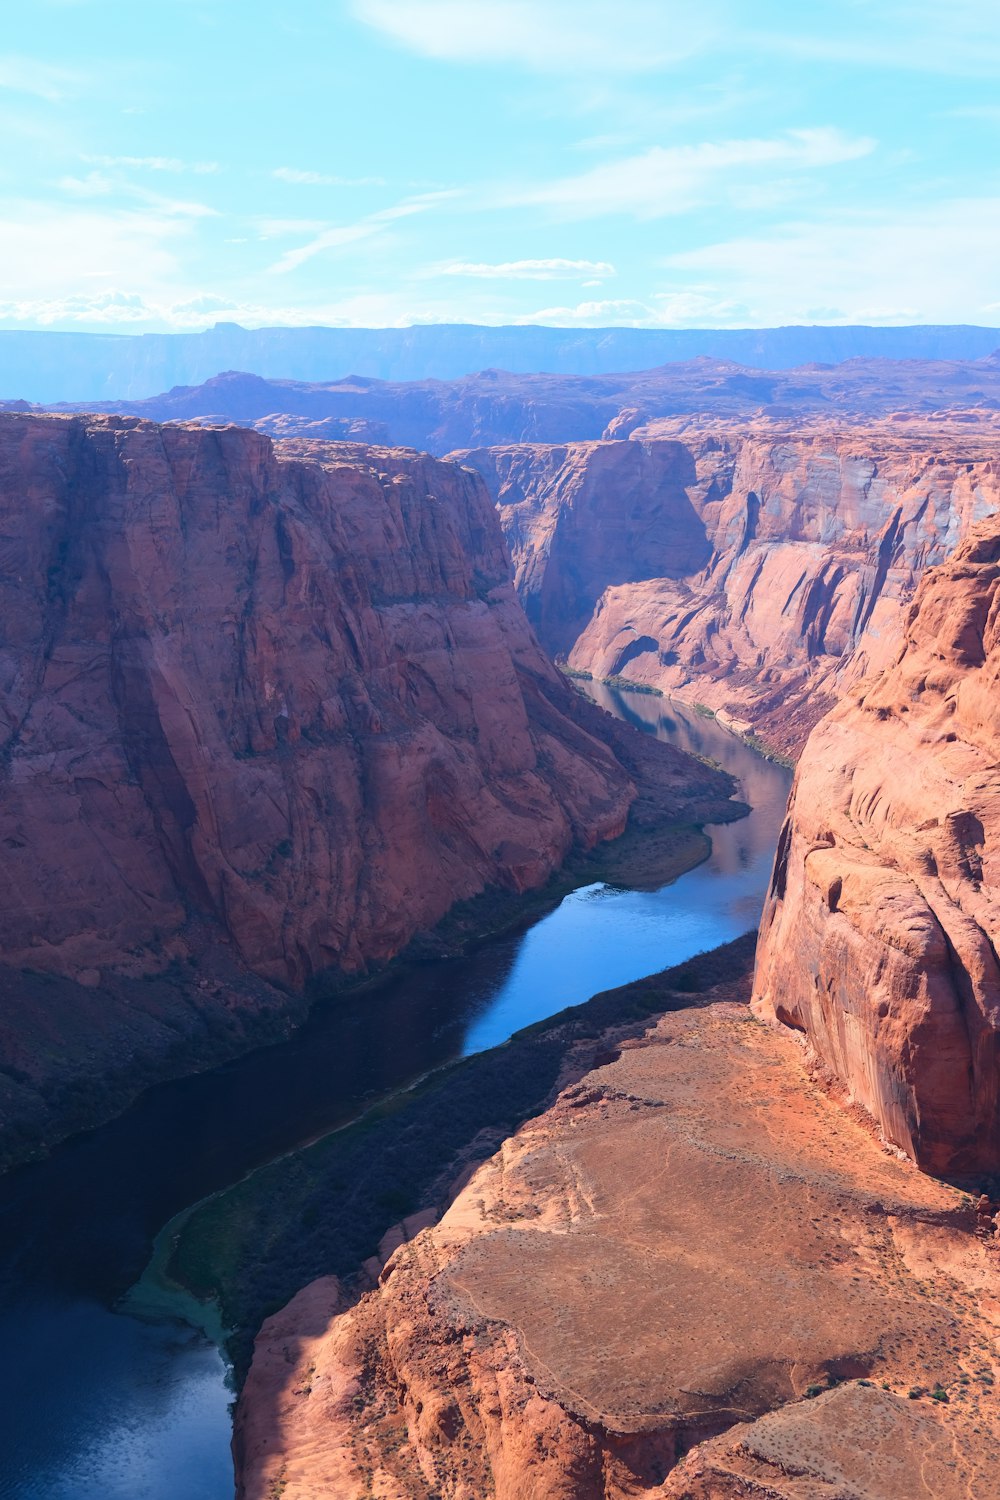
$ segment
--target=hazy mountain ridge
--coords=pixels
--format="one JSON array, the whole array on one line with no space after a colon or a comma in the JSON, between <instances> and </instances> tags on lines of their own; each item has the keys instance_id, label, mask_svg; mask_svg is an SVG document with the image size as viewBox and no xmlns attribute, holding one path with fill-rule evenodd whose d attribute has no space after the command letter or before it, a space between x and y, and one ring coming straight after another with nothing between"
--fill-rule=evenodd
<instances>
[{"instance_id":1,"label":"hazy mountain ridge","mask_svg":"<svg viewBox=\"0 0 1000 1500\"><path fill-rule=\"evenodd\" d=\"M785 369L816 361L835 363L858 357L965 360L982 358L1000 345L1000 329L967 325L922 325L906 327L832 326L726 329L567 328L527 325L493 327L469 324L441 324L394 328L283 327L246 329L235 323L219 323L207 330L191 333L131 335L23 330L0 330L0 396L42 402L141 399L178 384L198 385L222 369L240 368L264 376L310 381L337 379L350 374L396 381L452 379L489 367L583 375L642 369L701 356L738 361L754 368Z\"/></svg>"}]
</instances>

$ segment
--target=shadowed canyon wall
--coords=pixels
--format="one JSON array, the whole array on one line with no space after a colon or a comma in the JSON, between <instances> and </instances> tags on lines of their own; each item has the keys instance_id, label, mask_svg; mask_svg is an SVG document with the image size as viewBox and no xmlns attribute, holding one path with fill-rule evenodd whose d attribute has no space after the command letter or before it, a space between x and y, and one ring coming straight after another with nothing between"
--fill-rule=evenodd
<instances>
[{"instance_id":1,"label":"shadowed canyon wall","mask_svg":"<svg viewBox=\"0 0 1000 1500\"><path fill-rule=\"evenodd\" d=\"M515 596L495 512L477 475L409 452L323 445L323 464L283 454L257 432L156 426L130 417L47 417L0 415L0 584L4 630L0 663L0 848L0 1108L6 1122L44 1117L60 1088L72 1092L109 1067L141 1083L143 1058L172 1056L208 1027L228 1046L249 1018L295 1013L301 989L317 974L362 972L391 958L459 901L492 886L516 892L541 884L574 845L586 847L623 830L635 787L610 748L591 732L603 716L580 701L542 655ZM694 763L675 753L661 761L682 809ZM729 788L708 771L715 796Z\"/></svg>"},{"instance_id":2,"label":"shadowed canyon wall","mask_svg":"<svg viewBox=\"0 0 1000 1500\"><path fill-rule=\"evenodd\" d=\"M927 573L907 618L902 648L890 668L860 685L814 730L801 759L761 929L755 995L757 1011L803 1031L819 1058L875 1120L886 1137L937 1174L1000 1169L1000 870L997 844L1000 837L1000 519L981 522L949 561Z\"/></svg>"},{"instance_id":3,"label":"shadowed canyon wall","mask_svg":"<svg viewBox=\"0 0 1000 1500\"><path fill-rule=\"evenodd\" d=\"M654 422L635 430L630 441L479 449L452 455L482 472L498 505L515 564L517 587L544 644L576 669L601 677L621 676L706 705L758 732L779 749L796 754L813 724L854 679L891 658L898 642L903 611L924 568L946 557L972 524L1000 504L1000 428L988 420L866 422L848 426L816 421L716 422L696 418Z\"/></svg>"}]
</instances>

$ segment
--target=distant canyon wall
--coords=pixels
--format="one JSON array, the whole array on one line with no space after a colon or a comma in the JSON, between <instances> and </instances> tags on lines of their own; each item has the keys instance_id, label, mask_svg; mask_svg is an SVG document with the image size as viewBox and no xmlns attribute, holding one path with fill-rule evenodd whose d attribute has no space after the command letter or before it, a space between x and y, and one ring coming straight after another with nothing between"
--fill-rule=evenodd
<instances>
[{"instance_id":1,"label":"distant canyon wall","mask_svg":"<svg viewBox=\"0 0 1000 1500\"><path fill-rule=\"evenodd\" d=\"M573 668L600 677L622 677L704 704L760 734L775 747L795 755L815 722L853 680L891 659L899 640L904 610L924 569L948 556L972 524L1000 506L1000 427L989 421L802 422L677 419L640 425L628 441L516 446L462 451L451 456L482 473L500 512L520 595L544 645Z\"/></svg>"}]
</instances>

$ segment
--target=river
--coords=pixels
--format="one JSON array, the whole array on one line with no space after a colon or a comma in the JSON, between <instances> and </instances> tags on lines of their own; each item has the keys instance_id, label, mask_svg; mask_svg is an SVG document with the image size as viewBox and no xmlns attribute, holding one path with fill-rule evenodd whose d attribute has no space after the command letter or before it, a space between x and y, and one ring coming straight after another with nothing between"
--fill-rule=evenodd
<instances>
[{"instance_id":1,"label":"river","mask_svg":"<svg viewBox=\"0 0 1000 1500\"><path fill-rule=\"evenodd\" d=\"M347 1122L374 1101L445 1061L495 1045L529 1022L732 939L757 923L792 774L759 756L719 725L665 699L587 684L588 694L621 719L716 761L737 777L752 813L740 821L711 829L712 853L704 863L658 891L641 891L594 885L575 891L527 930L489 944L469 957L402 975L376 991L318 1009L295 1038L203 1075L152 1089L113 1123L67 1142L47 1159L0 1179L0 1500L232 1500L229 1402L225 1366L215 1343L175 1316L158 1322L113 1310L144 1269L154 1237L175 1214L274 1157Z\"/></svg>"}]
</instances>

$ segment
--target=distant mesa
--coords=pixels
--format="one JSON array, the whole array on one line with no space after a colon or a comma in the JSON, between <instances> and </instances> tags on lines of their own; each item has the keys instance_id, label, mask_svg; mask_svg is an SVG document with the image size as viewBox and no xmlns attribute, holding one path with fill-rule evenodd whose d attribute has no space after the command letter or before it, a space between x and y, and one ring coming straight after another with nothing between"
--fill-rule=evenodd
<instances>
[{"instance_id":1,"label":"distant mesa","mask_svg":"<svg viewBox=\"0 0 1000 1500\"><path fill-rule=\"evenodd\" d=\"M519 372L541 371L574 376L645 370L691 360L734 362L740 366L779 370L816 362L834 365L853 357L974 361L992 353L998 346L998 329L972 326L925 325L909 327L826 326L726 329L561 328L530 325L490 327L469 324L433 325L383 329L302 327L245 328L227 321L199 333L119 335L7 330L0 333L0 363L6 388L0 395L44 402L138 399L179 384L198 385L225 366L253 371L259 375L313 382L347 378L399 381L454 380L476 371Z\"/></svg>"}]
</instances>

